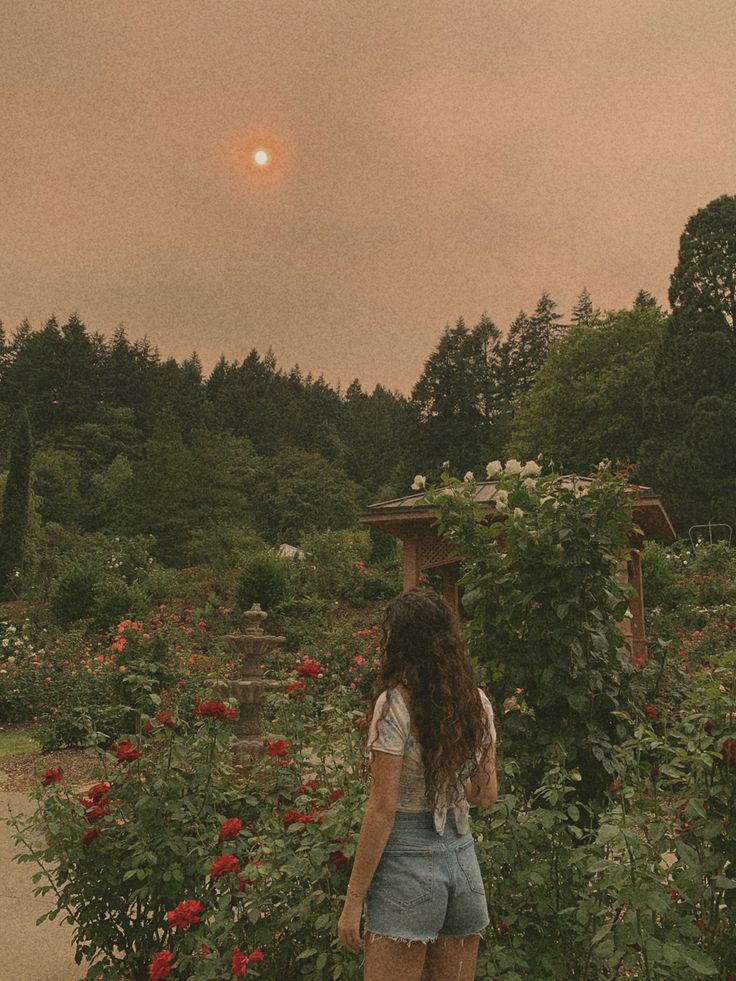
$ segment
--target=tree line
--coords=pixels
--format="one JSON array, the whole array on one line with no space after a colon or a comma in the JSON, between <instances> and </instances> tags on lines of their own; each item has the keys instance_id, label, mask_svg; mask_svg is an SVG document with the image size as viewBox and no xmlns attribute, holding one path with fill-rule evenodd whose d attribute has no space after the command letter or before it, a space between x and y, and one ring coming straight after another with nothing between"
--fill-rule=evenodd
<instances>
[{"instance_id":1,"label":"tree line","mask_svg":"<svg viewBox=\"0 0 736 981\"><path fill-rule=\"evenodd\" d=\"M349 527L366 504L406 493L414 472L436 475L446 459L457 474L482 468L490 458L540 455L566 471L587 472L604 456L627 465L633 479L660 492L681 534L692 524L710 520L736 524L736 197L724 195L692 215L684 230L669 292L670 314L642 289L627 309L601 312L583 289L566 324L546 291L531 314L521 310L504 335L487 314L471 327L462 319L445 328L408 398L379 384L368 393L356 378L344 392L294 367L282 370L270 351L231 361L222 356L206 379L197 352L180 362L163 358L147 339L132 342L120 327L110 339L89 330L75 314L63 325L53 318L37 330L24 321L10 336L0 324L0 485L5 503L0 535L0 574L7 574L24 486L40 519L80 531L154 535L158 557L176 566L205 557L212 536L251 533L274 544L297 541L311 531Z\"/></svg>"}]
</instances>

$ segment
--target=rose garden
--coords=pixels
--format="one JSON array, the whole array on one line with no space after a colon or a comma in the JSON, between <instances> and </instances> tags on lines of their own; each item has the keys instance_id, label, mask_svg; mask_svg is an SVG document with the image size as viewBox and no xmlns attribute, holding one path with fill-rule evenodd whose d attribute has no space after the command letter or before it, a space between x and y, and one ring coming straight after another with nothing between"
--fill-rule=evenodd
<instances>
[{"instance_id":1,"label":"rose garden","mask_svg":"<svg viewBox=\"0 0 736 981\"><path fill-rule=\"evenodd\" d=\"M51 571L45 597L0 607L0 737L26 732L35 742L34 808L12 818L20 861L33 863L50 918L72 923L80 972L100 981L231 978L358 979L362 959L338 945L335 931L369 785L361 742L363 717L382 648L382 607L402 586L398 543L363 529L313 534L291 560L264 550L236 570L197 566L172 571L150 560L145 538L98 540L95 555L68 558ZM639 977L649 979L736 978L736 552L726 544L648 541L642 549L647 644L635 658L619 626L630 616L631 590L618 574L635 529L625 476L604 463L582 483L512 460L487 472L494 521L473 497L479 483L443 475L433 487L416 483L417 500L431 511L438 535L464 557L458 584L463 633L497 715L500 797L492 808L475 810L472 821L493 919L481 947L477 977L508 981ZM427 568L420 581L442 588L437 571Z\"/></svg>"}]
</instances>

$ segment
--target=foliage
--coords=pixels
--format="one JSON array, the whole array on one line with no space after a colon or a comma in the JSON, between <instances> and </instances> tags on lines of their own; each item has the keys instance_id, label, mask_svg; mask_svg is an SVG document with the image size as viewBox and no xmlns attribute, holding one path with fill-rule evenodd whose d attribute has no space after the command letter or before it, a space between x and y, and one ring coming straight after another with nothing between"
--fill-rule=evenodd
<instances>
[{"instance_id":1,"label":"foliage","mask_svg":"<svg viewBox=\"0 0 736 981\"><path fill-rule=\"evenodd\" d=\"M552 347L531 388L521 399L517 410L509 452L523 457L541 452L560 467L580 473L586 472L602 458L636 461L641 441L648 435L648 406L641 393L648 386L653 370L654 347L663 330L663 317L651 307L611 313L594 330L587 326L574 327Z\"/></svg>"},{"instance_id":2,"label":"foliage","mask_svg":"<svg viewBox=\"0 0 736 981\"><path fill-rule=\"evenodd\" d=\"M50 598L50 607L60 622L73 623L85 618L91 618L100 628L106 628L127 616L138 617L145 615L147 604L147 593L139 581L133 578L130 571L126 571L124 559L113 555L113 570L99 555L89 554L81 558L72 560L61 572L54 584Z\"/></svg>"},{"instance_id":3,"label":"foliage","mask_svg":"<svg viewBox=\"0 0 736 981\"><path fill-rule=\"evenodd\" d=\"M357 612L324 601L311 614L306 604L283 615L294 644L267 656L267 675L284 685L263 703L270 743L263 759L237 778L227 758L228 723L192 713L192 701L213 698L209 678L228 676L234 665L215 653L218 633L233 630L228 608L211 607L212 625L203 630L193 607L118 626L101 664L93 648L76 656L76 687L96 668L118 704L130 707L124 735L144 754L126 766L107 751L99 776L110 784L108 812L94 820L63 779L39 788L40 808L24 834L30 844L47 835L36 851L81 925L86 954L100 956L100 976L116 980L124 967L143 980L155 951L172 951L175 977L214 981L228 975L233 950L263 951L263 964L248 963L248 976L359 979L360 958L337 946L336 927L367 790L355 723L373 682L380 654L383 603ZM495 637L511 636L502 658L490 651L480 666L496 709L502 794L495 808L475 812L474 825L492 921L478 961L477 978L558 981L626 976L662 981L690 981L699 976L727 979L736 972L734 898L736 777L729 746L736 737L736 610L727 592L736 560L724 546L699 546L694 557L680 544L663 549L656 561L670 565L681 600L673 609L650 609L650 658L634 672L622 666L623 689L606 703L620 729L606 751L613 770L598 797L587 794L579 759L550 751L550 727L544 715L548 687L586 691L584 681L546 659L520 699L510 678L492 676L496 660L513 670L514 658L531 659L513 628L516 597L509 589L509 624L487 616ZM558 576L567 592L575 584L583 613L605 578L606 557L590 560L595 547L613 554L617 536L626 537L626 514L618 498L622 478L603 470L587 486L555 486L555 475L518 478L509 464L496 487L510 490L502 540L533 600ZM554 521L573 528L566 563L551 574L543 544ZM165 916L184 901L202 902L201 923L170 930ZM469 488L448 479L435 491L460 511ZM235 856L240 871L211 880L207 871L220 854ZM1 633L19 657L32 643L28 627L12 630ZM128 947L115 951L114 923L124 923L133 914ZM578 722L563 693L558 701L570 717L558 727L563 743ZM554 608L548 621L528 602L532 630L554 629ZM349 577L355 549L369 546L362 535L344 553L341 568ZM225 818L243 822L232 838L217 841ZM614 591L605 612L609 628L619 615ZM612 669L613 660L593 660L601 674ZM71 644L57 651L66 662L75 660ZM532 591L533 547L541 557ZM512 514L526 493L524 517ZM536 784L527 774L540 759ZM67 916L53 890L48 899ZM608 530L608 546L593 545ZM99 831L85 846L81 834Z\"/></svg>"},{"instance_id":4,"label":"foliage","mask_svg":"<svg viewBox=\"0 0 736 981\"><path fill-rule=\"evenodd\" d=\"M732 452L733 433L736 422L736 340L732 288L736 278L736 198L724 196L711 202L690 219L681 239L679 262L673 274L670 297L674 309L654 354L654 369L645 396L650 409L649 435L640 448L639 469L643 479L660 490L677 526L683 529L712 520L736 525L736 461Z\"/></svg>"},{"instance_id":5,"label":"foliage","mask_svg":"<svg viewBox=\"0 0 736 981\"><path fill-rule=\"evenodd\" d=\"M681 236L677 264L672 274L669 298L673 309L684 308L696 315L714 313L722 318L725 326L732 330L736 329L736 196L723 195L713 200L690 217Z\"/></svg>"},{"instance_id":6,"label":"foliage","mask_svg":"<svg viewBox=\"0 0 736 981\"><path fill-rule=\"evenodd\" d=\"M235 596L238 606L243 610L247 610L255 603L259 603L264 610L271 611L281 605L289 598L290 592L289 568L286 560L271 552L262 552L251 557L236 582Z\"/></svg>"},{"instance_id":7,"label":"foliage","mask_svg":"<svg viewBox=\"0 0 736 981\"><path fill-rule=\"evenodd\" d=\"M272 460L268 477L261 498L262 518L267 529L267 538L274 544L286 543L296 545L301 543L304 536L329 529L341 530L352 526L359 510L357 485L347 478L344 472L321 455L294 448L285 448Z\"/></svg>"},{"instance_id":8,"label":"foliage","mask_svg":"<svg viewBox=\"0 0 736 981\"><path fill-rule=\"evenodd\" d=\"M423 372L412 391L410 408L414 422L414 459L430 474L438 473L443 460L449 456L454 467L463 459L477 464L487 454L496 450L494 439L494 420L500 411L499 392L500 330L485 314L478 324L469 329L461 317L454 327L446 327L436 349L425 362Z\"/></svg>"},{"instance_id":9,"label":"foliage","mask_svg":"<svg viewBox=\"0 0 736 981\"><path fill-rule=\"evenodd\" d=\"M2 516L0 520L0 598L6 599L19 595L22 584L26 533L27 533L33 450L33 442L28 411L24 408L18 414L14 436L10 452L9 469L2 501Z\"/></svg>"},{"instance_id":10,"label":"foliage","mask_svg":"<svg viewBox=\"0 0 736 981\"><path fill-rule=\"evenodd\" d=\"M587 481L550 474L540 477L538 464L509 461L494 483L494 520L486 520L486 507L473 501L474 481L462 483L444 474L440 485L424 495L433 507L439 531L465 558L462 601L469 618L465 628L470 650L493 685L497 700L511 699L515 710L509 713L502 735L506 748L520 766L519 785L521 794L537 785L544 768L555 762L580 771L579 799L587 802L599 798L615 770L614 747L627 732L614 715L627 702L631 660L621 651L623 638L617 625L627 610L627 589L618 580L618 570L627 553L632 524L631 507L624 494L625 480L603 467Z\"/></svg>"},{"instance_id":11,"label":"foliage","mask_svg":"<svg viewBox=\"0 0 736 981\"><path fill-rule=\"evenodd\" d=\"M99 770L96 785L80 798L52 774L38 790L39 809L34 817L15 822L19 840L30 852L19 860L37 860L44 868L49 885L39 886L41 895L53 891L56 906L49 916L66 915L74 925L79 960L96 958L87 977L117 981L122 971L134 979L146 979L148 966L158 950L172 950L178 977L217 980L228 974L233 951L262 950L266 977L323 978L328 960L330 973L341 963L343 978L359 977L354 958L338 947L333 927L347 884L346 866L354 851L356 832L364 799L362 774L335 763L335 738L344 757L355 757L357 733L346 733L342 716L323 716L321 741L314 743L308 758L287 742L275 742L262 762L239 782L224 753L229 734L228 723L209 719L191 729L175 715L157 713L137 732L117 742ZM166 914L186 900L202 903L202 923L188 928L169 928ZM218 855L228 855L235 874L212 875ZM50 864L63 854L63 866Z\"/></svg>"}]
</instances>

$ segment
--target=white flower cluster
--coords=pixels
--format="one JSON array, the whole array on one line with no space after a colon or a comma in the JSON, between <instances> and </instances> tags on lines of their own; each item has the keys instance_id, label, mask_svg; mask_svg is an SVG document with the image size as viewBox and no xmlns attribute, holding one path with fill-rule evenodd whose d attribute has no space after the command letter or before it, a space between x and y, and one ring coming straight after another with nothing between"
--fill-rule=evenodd
<instances>
[{"instance_id":1,"label":"white flower cluster","mask_svg":"<svg viewBox=\"0 0 736 981\"><path fill-rule=\"evenodd\" d=\"M541 472L540 466L534 461L528 461L523 464L518 460L512 459L506 462L505 466L501 464L500 460L491 461L486 468L487 479L491 479L503 473L510 476L518 476L526 479L537 477Z\"/></svg>"}]
</instances>

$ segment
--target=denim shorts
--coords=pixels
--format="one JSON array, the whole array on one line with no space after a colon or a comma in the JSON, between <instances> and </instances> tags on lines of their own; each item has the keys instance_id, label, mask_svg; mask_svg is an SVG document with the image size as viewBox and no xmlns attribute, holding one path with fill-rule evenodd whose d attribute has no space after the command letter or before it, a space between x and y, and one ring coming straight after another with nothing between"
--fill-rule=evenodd
<instances>
[{"instance_id":1,"label":"denim shorts","mask_svg":"<svg viewBox=\"0 0 736 981\"><path fill-rule=\"evenodd\" d=\"M367 932L403 940L426 942L441 937L462 937L481 933L489 923L485 891L471 833L458 834L452 809L448 811L444 834L440 837L435 831L432 812L397 813L394 825L364 901L365 927Z\"/></svg>"}]
</instances>

